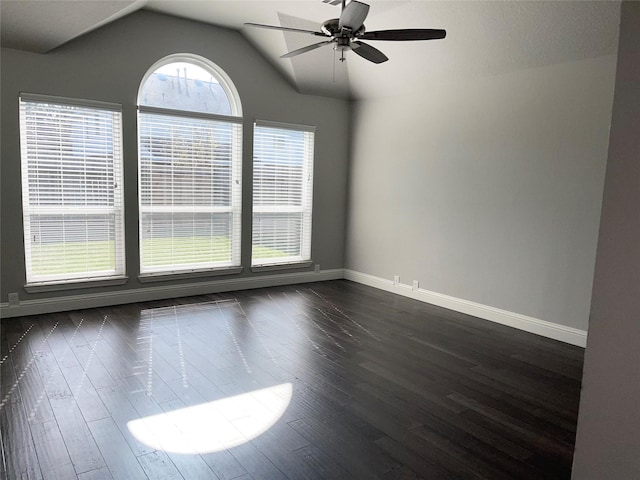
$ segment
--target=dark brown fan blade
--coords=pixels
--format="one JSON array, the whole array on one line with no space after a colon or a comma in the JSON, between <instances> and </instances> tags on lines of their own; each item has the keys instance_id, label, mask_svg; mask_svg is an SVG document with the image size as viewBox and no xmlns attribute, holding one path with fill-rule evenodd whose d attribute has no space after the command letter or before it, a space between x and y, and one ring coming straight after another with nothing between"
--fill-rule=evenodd
<instances>
[{"instance_id":1,"label":"dark brown fan blade","mask_svg":"<svg viewBox=\"0 0 640 480\"><path fill-rule=\"evenodd\" d=\"M369 45L362 42L357 41L353 41L351 44L352 51L357 54L363 58L377 64L383 63L389 59L382 52L375 48Z\"/></svg>"},{"instance_id":2,"label":"dark brown fan blade","mask_svg":"<svg viewBox=\"0 0 640 480\"><path fill-rule=\"evenodd\" d=\"M252 23L248 22L244 24L248 26L254 27L284 31L285 31L310 34L316 36L321 36L325 37L329 36L324 33L325 32L313 31L304 29L276 26L262 24Z\"/></svg>"},{"instance_id":3,"label":"dark brown fan blade","mask_svg":"<svg viewBox=\"0 0 640 480\"><path fill-rule=\"evenodd\" d=\"M359 39L370 40L405 41L424 40L441 39L446 37L446 31L442 29L400 29L396 30L386 30L366 32L358 36Z\"/></svg>"},{"instance_id":4,"label":"dark brown fan blade","mask_svg":"<svg viewBox=\"0 0 640 480\"><path fill-rule=\"evenodd\" d=\"M280 58L290 58L306 52L311 51L320 47L333 43L333 40L328 40L300 48L296 50L292 51L281 56Z\"/></svg>"},{"instance_id":5,"label":"dark brown fan blade","mask_svg":"<svg viewBox=\"0 0 640 480\"><path fill-rule=\"evenodd\" d=\"M367 4L353 0L344 8L339 19L339 29L347 28L356 33L362 26L367 16L370 7Z\"/></svg>"}]
</instances>

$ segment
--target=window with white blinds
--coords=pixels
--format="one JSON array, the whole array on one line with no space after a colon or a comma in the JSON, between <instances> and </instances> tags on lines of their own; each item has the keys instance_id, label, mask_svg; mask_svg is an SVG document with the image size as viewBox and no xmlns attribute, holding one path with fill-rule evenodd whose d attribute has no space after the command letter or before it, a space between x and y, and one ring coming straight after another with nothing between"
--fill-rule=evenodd
<instances>
[{"instance_id":1,"label":"window with white blinds","mask_svg":"<svg viewBox=\"0 0 640 480\"><path fill-rule=\"evenodd\" d=\"M139 140L139 191L140 273L148 275L162 275L240 267L241 215L241 144L242 126L237 97L230 95L228 83L221 81L219 72L213 65L194 57L171 57L152 68L142 85L139 97L138 130Z\"/></svg>"},{"instance_id":2,"label":"window with white blinds","mask_svg":"<svg viewBox=\"0 0 640 480\"><path fill-rule=\"evenodd\" d=\"M23 94L20 99L20 121L24 238L27 285L52 284L122 278L125 270L121 127L121 106L102 103Z\"/></svg>"},{"instance_id":3,"label":"window with white blinds","mask_svg":"<svg viewBox=\"0 0 640 480\"><path fill-rule=\"evenodd\" d=\"M253 194L252 266L277 265L307 261L311 260L311 240L314 140L314 127L299 126L260 121L254 125Z\"/></svg>"}]
</instances>

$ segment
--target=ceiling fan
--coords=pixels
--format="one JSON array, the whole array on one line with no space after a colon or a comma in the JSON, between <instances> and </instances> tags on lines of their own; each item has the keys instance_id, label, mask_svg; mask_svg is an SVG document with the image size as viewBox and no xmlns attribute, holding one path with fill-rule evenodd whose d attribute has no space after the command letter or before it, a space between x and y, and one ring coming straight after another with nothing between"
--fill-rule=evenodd
<instances>
[{"instance_id":1,"label":"ceiling fan","mask_svg":"<svg viewBox=\"0 0 640 480\"><path fill-rule=\"evenodd\" d=\"M244 23L248 26L308 34L320 37L324 37L329 39L300 48L282 55L281 58L290 58L316 49L328 45L333 45L334 50L341 52L341 61L345 61L344 52L350 50L367 60L377 64L387 61L388 57L379 50L361 41L362 40L407 41L441 39L446 37L446 31L442 29L406 29L384 30L366 32L364 23L370 8L368 4L353 0L346 4L346 0L342 0L342 8L340 17L336 19L330 19L321 24L321 31L317 31L253 23ZM322 0L333 5L339 4L340 0Z\"/></svg>"}]
</instances>

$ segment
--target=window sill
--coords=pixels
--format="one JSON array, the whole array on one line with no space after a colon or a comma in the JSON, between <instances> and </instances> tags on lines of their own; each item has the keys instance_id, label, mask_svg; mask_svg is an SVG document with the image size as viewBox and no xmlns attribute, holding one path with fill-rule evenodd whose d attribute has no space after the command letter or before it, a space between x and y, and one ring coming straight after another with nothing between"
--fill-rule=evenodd
<instances>
[{"instance_id":1,"label":"window sill","mask_svg":"<svg viewBox=\"0 0 640 480\"><path fill-rule=\"evenodd\" d=\"M105 279L88 280L84 279L76 281L70 281L63 283L35 283L24 285L25 290L29 293L47 292L89 288L110 286L126 284L129 279L128 276Z\"/></svg>"},{"instance_id":2,"label":"window sill","mask_svg":"<svg viewBox=\"0 0 640 480\"><path fill-rule=\"evenodd\" d=\"M145 283L169 281L177 279L188 278L200 278L209 277L238 274L243 271L243 267L230 267L221 269L201 271L185 272L150 274L142 274L138 276L139 283Z\"/></svg>"},{"instance_id":3,"label":"window sill","mask_svg":"<svg viewBox=\"0 0 640 480\"><path fill-rule=\"evenodd\" d=\"M256 265L251 267L251 271L254 272L275 271L279 270L298 269L307 267L311 267L313 265L313 261L309 260L309 261L294 262L290 263L276 264Z\"/></svg>"}]
</instances>

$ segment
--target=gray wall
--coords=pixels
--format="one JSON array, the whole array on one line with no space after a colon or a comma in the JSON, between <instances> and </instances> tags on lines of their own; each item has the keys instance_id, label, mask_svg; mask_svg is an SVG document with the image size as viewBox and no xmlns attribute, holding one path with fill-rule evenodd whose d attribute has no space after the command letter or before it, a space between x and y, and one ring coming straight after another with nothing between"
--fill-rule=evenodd
<instances>
[{"instance_id":1,"label":"gray wall","mask_svg":"<svg viewBox=\"0 0 640 480\"><path fill-rule=\"evenodd\" d=\"M248 267L250 254L252 126L254 118L316 126L315 176L312 257L324 269L343 268L348 148L349 105L346 101L298 94L282 77L238 32L144 11L140 11L43 55L2 48L1 67L2 110L1 125L1 256L0 301L6 302L8 292L18 292L22 300L64 295L136 289L142 286L138 281L137 227L137 163L136 98L141 79L153 63L171 53L191 53L206 57L221 67L235 83L241 98L245 123L244 133L243 248L243 266ZM123 106L125 180L127 269L130 279L126 286L31 294L24 292L23 240L22 235L18 98L20 91L118 103ZM213 278L175 281L193 283ZM248 268L239 277L252 276Z\"/></svg>"},{"instance_id":2,"label":"gray wall","mask_svg":"<svg viewBox=\"0 0 640 480\"><path fill-rule=\"evenodd\" d=\"M574 480L605 479L640 479L640 193L640 2L624 2L622 6L619 51L612 124L594 282L592 308L585 362L573 473Z\"/></svg>"},{"instance_id":3,"label":"gray wall","mask_svg":"<svg viewBox=\"0 0 640 480\"><path fill-rule=\"evenodd\" d=\"M418 279L420 288L586 331L605 166L615 70L615 55L608 56L432 85L410 95L360 101L354 104L346 263L348 269L390 280L397 274L404 285Z\"/></svg>"}]
</instances>

